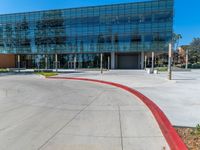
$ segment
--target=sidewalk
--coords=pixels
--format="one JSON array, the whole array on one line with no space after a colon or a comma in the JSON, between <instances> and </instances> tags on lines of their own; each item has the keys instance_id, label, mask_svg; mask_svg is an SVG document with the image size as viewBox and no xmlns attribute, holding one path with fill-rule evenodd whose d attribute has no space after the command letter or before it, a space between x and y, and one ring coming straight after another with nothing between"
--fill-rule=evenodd
<instances>
[{"instance_id":1,"label":"sidewalk","mask_svg":"<svg viewBox=\"0 0 200 150\"><path fill-rule=\"evenodd\" d=\"M164 112L172 123L173 125L178 126L190 126L194 127L199 123L200 117L200 105L198 97L199 97L200 85L200 80L199 73L200 75L200 70L193 70L190 72L173 72L173 80L171 81L167 80L167 73L161 73L157 75L150 75L145 72L141 70L111 70L106 72L102 75L97 71L89 71L81 73L69 74L60 74L57 76L72 77L82 77L86 78L102 80L114 82L129 86L139 91L154 101Z\"/></svg>"}]
</instances>

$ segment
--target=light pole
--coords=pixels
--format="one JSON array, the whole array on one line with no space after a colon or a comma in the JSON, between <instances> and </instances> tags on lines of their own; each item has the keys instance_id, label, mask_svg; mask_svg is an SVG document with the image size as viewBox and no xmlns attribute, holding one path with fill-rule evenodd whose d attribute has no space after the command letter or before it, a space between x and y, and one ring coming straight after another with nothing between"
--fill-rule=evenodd
<instances>
[{"instance_id":1,"label":"light pole","mask_svg":"<svg viewBox=\"0 0 200 150\"><path fill-rule=\"evenodd\" d=\"M187 48L186 51L186 62L185 69L188 69L188 65L189 55L188 57L189 53Z\"/></svg>"},{"instance_id":2,"label":"light pole","mask_svg":"<svg viewBox=\"0 0 200 150\"><path fill-rule=\"evenodd\" d=\"M56 73L58 70L58 58L56 53L55 55L55 65Z\"/></svg>"},{"instance_id":3,"label":"light pole","mask_svg":"<svg viewBox=\"0 0 200 150\"><path fill-rule=\"evenodd\" d=\"M48 58L46 54L45 56L45 68L47 71L48 67Z\"/></svg>"},{"instance_id":4,"label":"light pole","mask_svg":"<svg viewBox=\"0 0 200 150\"><path fill-rule=\"evenodd\" d=\"M103 54L101 52L100 57L100 69L102 75L103 73Z\"/></svg>"},{"instance_id":5,"label":"light pole","mask_svg":"<svg viewBox=\"0 0 200 150\"><path fill-rule=\"evenodd\" d=\"M172 80L172 71L171 67L172 59L172 45L173 44L169 43L169 52L168 56L169 54L168 59L168 79L171 80Z\"/></svg>"},{"instance_id":6,"label":"light pole","mask_svg":"<svg viewBox=\"0 0 200 150\"><path fill-rule=\"evenodd\" d=\"M156 53L152 52L152 66L151 70L152 69L151 71L153 74L154 70L154 58L155 54Z\"/></svg>"},{"instance_id":7,"label":"light pole","mask_svg":"<svg viewBox=\"0 0 200 150\"><path fill-rule=\"evenodd\" d=\"M18 72L20 72L20 55L17 55L17 60Z\"/></svg>"},{"instance_id":8,"label":"light pole","mask_svg":"<svg viewBox=\"0 0 200 150\"><path fill-rule=\"evenodd\" d=\"M76 70L76 53L74 56L74 70Z\"/></svg>"}]
</instances>

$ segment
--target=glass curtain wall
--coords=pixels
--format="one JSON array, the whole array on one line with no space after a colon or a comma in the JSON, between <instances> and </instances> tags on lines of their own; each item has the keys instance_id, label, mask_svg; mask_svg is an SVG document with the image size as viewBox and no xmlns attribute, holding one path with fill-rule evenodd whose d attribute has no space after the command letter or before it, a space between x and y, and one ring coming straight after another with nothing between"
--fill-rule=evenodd
<instances>
[{"instance_id":1,"label":"glass curtain wall","mask_svg":"<svg viewBox=\"0 0 200 150\"><path fill-rule=\"evenodd\" d=\"M98 66L97 63L96 58L100 53L123 52L123 53L134 52L167 51L167 47L172 38L173 28L173 0L151 0L153 1L120 4L101 6L78 8L55 10L24 13L10 14L0 15L0 53L10 54L33 55L29 58L36 59L34 55L49 55L49 57L54 54L63 54L62 61L66 54L67 60L71 61L71 55L76 53L79 60L83 62L89 58L89 59L93 61L94 67ZM84 66L89 66L87 64L81 65Z\"/></svg>"}]
</instances>

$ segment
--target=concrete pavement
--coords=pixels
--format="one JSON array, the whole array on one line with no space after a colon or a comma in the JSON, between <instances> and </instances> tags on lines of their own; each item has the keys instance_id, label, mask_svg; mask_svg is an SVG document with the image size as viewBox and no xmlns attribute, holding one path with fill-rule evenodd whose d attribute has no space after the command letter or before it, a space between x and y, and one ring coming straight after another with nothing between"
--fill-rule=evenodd
<instances>
[{"instance_id":1,"label":"concrete pavement","mask_svg":"<svg viewBox=\"0 0 200 150\"><path fill-rule=\"evenodd\" d=\"M14 75L12 76L0 76L0 150L66 150L162 150L164 147L169 148L156 122L154 117L146 106L135 97L129 93L117 88L96 83L91 83L80 81L54 80L45 79L35 75Z\"/></svg>"},{"instance_id":2,"label":"concrete pavement","mask_svg":"<svg viewBox=\"0 0 200 150\"><path fill-rule=\"evenodd\" d=\"M200 82L200 70L193 70L190 72L173 72L173 80L171 81L167 80L167 73L165 72L157 74L149 75L145 71L139 70L113 70L109 71L105 71L103 75L100 74L99 71L89 71L81 73L71 74L61 74L57 76L72 77L82 77L86 78L102 80L114 82L129 86L139 91L148 97L152 100L162 109L174 126L189 126L194 127L200 123L200 104L199 100Z\"/></svg>"}]
</instances>

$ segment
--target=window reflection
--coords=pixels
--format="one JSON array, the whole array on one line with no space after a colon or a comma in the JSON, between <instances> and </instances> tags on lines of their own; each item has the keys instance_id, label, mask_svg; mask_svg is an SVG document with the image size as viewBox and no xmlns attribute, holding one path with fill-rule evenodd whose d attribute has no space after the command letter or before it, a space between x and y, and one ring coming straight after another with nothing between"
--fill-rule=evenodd
<instances>
[{"instance_id":1,"label":"window reflection","mask_svg":"<svg viewBox=\"0 0 200 150\"><path fill-rule=\"evenodd\" d=\"M153 1L142 3L136 3L113 5L97 7L91 7L72 9L68 9L36 12L6 15L0 15L0 52L7 53L29 53L27 54L42 53L44 54L49 53L82 52L107 52L116 51L120 52L142 51L146 48L150 50L155 48L156 43L161 43L171 41L173 20L173 0L167 0L165 1ZM158 48L165 51L166 47L163 46Z\"/></svg>"}]
</instances>

